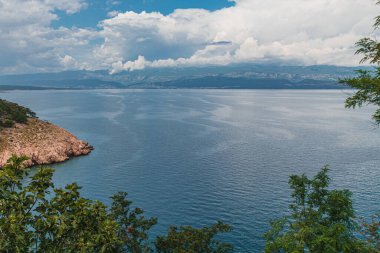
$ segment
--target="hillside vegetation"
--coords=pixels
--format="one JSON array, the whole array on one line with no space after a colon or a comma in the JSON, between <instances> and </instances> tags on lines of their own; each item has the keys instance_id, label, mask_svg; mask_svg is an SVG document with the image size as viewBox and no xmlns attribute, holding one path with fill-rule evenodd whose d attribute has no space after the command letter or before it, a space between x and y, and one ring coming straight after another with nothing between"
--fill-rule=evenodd
<instances>
[{"instance_id":1,"label":"hillside vegetation","mask_svg":"<svg viewBox=\"0 0 380 253\"><path fill-rule=\"evenodd\" d=\"M4 128L8 128L14 126L15 123L26 123L28 118L36 118L36 114L28 108L23 107L15 103L10 102L2 99L0 99L0 129Z\"/></svg>"}]
</instances>

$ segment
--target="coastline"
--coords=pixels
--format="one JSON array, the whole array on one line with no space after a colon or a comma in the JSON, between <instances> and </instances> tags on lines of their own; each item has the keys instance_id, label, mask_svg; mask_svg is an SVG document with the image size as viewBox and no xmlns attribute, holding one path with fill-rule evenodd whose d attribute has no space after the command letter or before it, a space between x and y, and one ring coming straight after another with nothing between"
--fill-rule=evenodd
<instances>
[{"instance_id":1,"label":"coastline","mask_svg":"<svg viewBox=\"0 0 380 253\"><path fill-rule=\"evenodd\" d=\"M26 124L17 123L12 128L5 128L0 130L0 167L4 166L9 158L14 154L19 156L23 155L29 158L25 163L26 167L41 165L46 165L63 162L73 157L87 155L93 150L93 147L83 140L80 140L75 136L64 129L57 126L51 123L34 118L29 118Z\"/></svg>"}]
</instances>

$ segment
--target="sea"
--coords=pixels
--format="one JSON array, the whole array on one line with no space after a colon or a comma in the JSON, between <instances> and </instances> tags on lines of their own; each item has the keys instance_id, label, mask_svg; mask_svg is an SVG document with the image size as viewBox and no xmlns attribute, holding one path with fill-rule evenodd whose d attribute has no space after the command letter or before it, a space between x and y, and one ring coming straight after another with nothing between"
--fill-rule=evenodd
<instances>
[{"instance_id":1,"label":"sea","mask_svg":"<svg viewBox=\"0 0 380 253\"><path fill-rule=\"evenodd\" d=\"M170 225L210 226L219 220L232 225L233 231L218 238L235 246L234 252L262 252L265 245L263 235L269 228L269 222L289 213L288 207L292 200L288 182L290 175L303 173L312 177L325 165L330 165L331 188L352 190L355 210L358 217L368 217L380 210L380 130L371 119L374 107L353 110L344 108L344 100L354 92L349 90L188 90L81 90L9 91L0 93L0 97L31 108L39 117L62 127L94 146L95 150L88 156L74 158L61 164L52 165L55 169L54 182L57 188L76 181L81 187L82 196L110 204L110 196L119 191L126 191L134 206L144 209L146 217L158 217L158 224L151 230L151 236L164 235Z\"/></svg>"}]
</instances>

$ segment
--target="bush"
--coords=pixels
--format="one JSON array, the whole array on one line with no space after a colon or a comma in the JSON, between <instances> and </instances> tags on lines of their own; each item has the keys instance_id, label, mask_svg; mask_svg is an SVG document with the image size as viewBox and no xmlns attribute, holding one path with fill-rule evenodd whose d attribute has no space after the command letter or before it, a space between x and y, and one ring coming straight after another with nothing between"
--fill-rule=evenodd
<instances>
[{"instance_id":1,"label":"bush","mask_svg":"<svg viewBox=\"0 0 380 253\"><path fill-rule=\"evenodd\" d=\"M3 127L11 127L16 123L20 123L24 124L26 123L28 118L35 118L36 114L28 108L23 107L18 105L19 104L12 103L5 100L0 99L0 128Z\"/></svg>"},{"instance_id":2,"label":"bush","mask_svg":"<svg viewBox=\"0 0 380 253\"><path fill-rule=\"evenodd\" d=\"M355 220L354 210L352 205L351 192L347 190L329 190L329 185L330 179L327 174L329 169L325 166L314 178L310 179L305 175L298 176L294 175L290 177L289 184L293 191L292 195L293 203L289 206L291 214L278 220L271 222L271 230L265 234L266 243L265 252L349 252L353 253L368 252L378 252L374 246L376 242L369 243L357 237L359 225Z\"/></svg>"},{"instance_id":3,"label":"bush","mask_svg":"<svg viewBox=\"0 0 380 253\"><path fill-rule=\"evenodd\" d=\"M112 198L113 202L110 208L100 202L87 199L80 196L80 187L75 183L68 185L64 188L55 188L52 179L54 170L50 168L40 168L35 175L26 180L27 172L21 164L29 158L12 156L4 167L0 169L0 252L131 252L136 253L153 252L154 246L148 237L149 229L157 223L157 218L146 218L142 209L131 207L132 202L127 199L127 194L122 192L115 194ZM228 252L228 244L224 244L212 238L220 232L226 232L230 230L229 226L220 223L210 228L197 229L189 227L178 233L170 229L169 235L157 239L156 245L159 252L200 252L194 249L205 249L205 252ZM221 248L225 251L208 251ZM181 242L175 241L177 237L181 238Z\"/></svg>"}]
</instances>

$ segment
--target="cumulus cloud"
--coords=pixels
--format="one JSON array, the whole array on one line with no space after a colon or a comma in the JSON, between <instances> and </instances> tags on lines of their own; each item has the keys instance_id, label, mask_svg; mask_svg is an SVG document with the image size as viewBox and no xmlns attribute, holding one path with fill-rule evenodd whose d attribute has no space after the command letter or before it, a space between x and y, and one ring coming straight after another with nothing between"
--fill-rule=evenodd
<instances>
[{"instance_id":1,"label":"cumulus cloud","mask_svg":"<svg viewBox=\"0 0 380 253\"><path fill-rule=\"evenodd\" d=\"M219 64L223 65L244 62L277 62L304 65L320 64L357 65L359 59L353 56L355 42L362 37L372 33L373 17L377 15L378 11L373 0L234 0L234 6L214 11L199 9L179 9L166 16L158 12L143 13L113 11L108 13L109 17L99 22L97 29L86 29L61 27L55 29L51 27L52 21L58 19L57 10L72 14L80 11L89 5L83 0L36 0L32 1L16 0L0 0L0 55L0 73L19 72L37 72L68 69L109 69L112 74L125 70L130 71L147 68ZM108 0L108 5L118 5L119 1Z\"/></svg>"},{"instance_id":2,"label":"cumulus cloud","mask_svg":"<svg viewBox=\"0 0 380 253\"><path fill-rule=\"evenodd\" d=\"M158 67L182 65L215 64L227 64L237 62L274 62L278 61L309 65L316 64L358 65L358 58L353 56L355 42L362 37L370 33L374 15L378 12L373 0L267 0L236 0L235 6L211 12L200 9L177 10L166 16L159 13L137 13L131 12L119 13L112 18L103 21L100 25L102 35L106 41L96 51L98 57L106 59L112 67L112 72L139 69L146 67Z\"/></svg>"},{"instance_id":3,"label":"cumulus cloud","mask_svg":"<svg viewBox=\"0 0 380 253\"><path fill-rule=\"evenodd\" d=\"M58 10L71 14L79 11L88 5L82 0L37 0L33 1L15 0L10 1L6 0L0 0L0 53L1 57L0 62L0 73L14 73L37 72L52 71L65 69L69 66L67 60L61 61L67 55L81 55L86 52L89 40L97 35L91 31L84 29L73 28L71 29L63 27L56 29L51 28L51 22L59 18L55 12Z\"/></svg>"}]
</instances>

